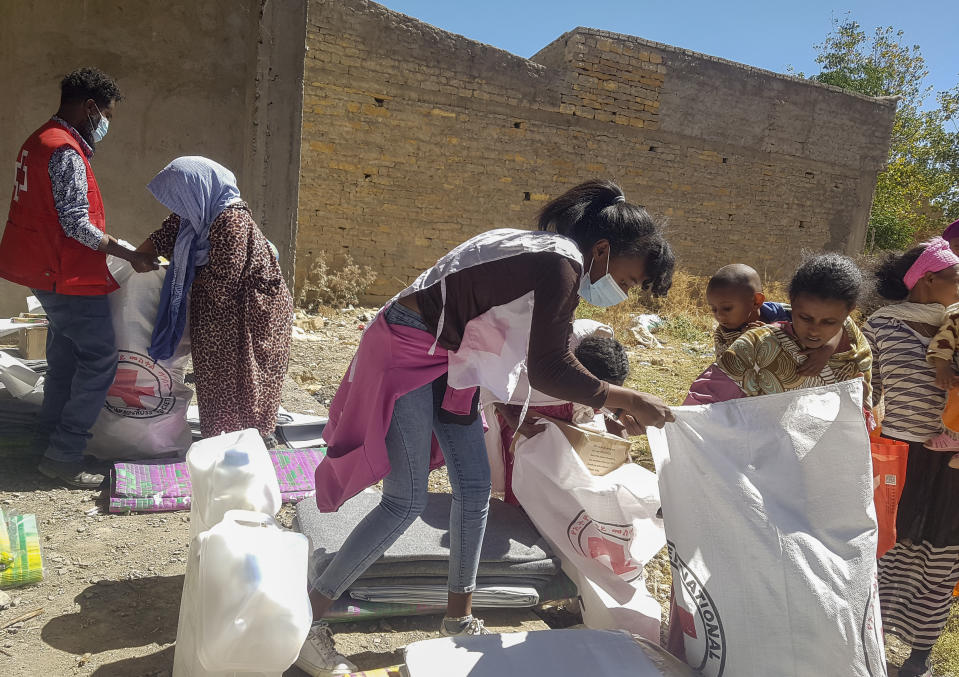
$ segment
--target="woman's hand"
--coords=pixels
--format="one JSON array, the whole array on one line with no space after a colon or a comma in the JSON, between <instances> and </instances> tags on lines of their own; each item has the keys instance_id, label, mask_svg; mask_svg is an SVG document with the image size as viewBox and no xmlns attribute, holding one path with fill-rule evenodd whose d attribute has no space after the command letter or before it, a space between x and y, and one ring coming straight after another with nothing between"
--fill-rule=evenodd
<instances>
[{"instance_id":1,"label":"woman's hand","mask_svg":"<svg viewBox=\"0 0 959 677\"><path fill-rule=\"evenodd\" d=\"M99 246L99 251L122 259L128 261L137 273L143 273L157 270L159 266L159 262L156 257L155 248L152 252L129 249L122 245L111 235L104 233Z\"/></svg>"},{"instance_id":2,"label":"woman's hand","mask_svg":"<svg viewBox=\"0 0 959 677\"><path fill-rule=\"evenodd\" d=\"M668 405L658 397L619 386L610 386L605 406L612 410L624 409L625 415L621 416L620 421L630 435L640 435L645 433L645 428L652 427L662 428L668 422L673 422L675 418Z\"/></svg>"},{"instance_id":3,"label":"woman's hand","mask_svg":"<svg viewBox=\"0 0 959 677\"><path fill-rule=\"evenodd\" d=\"M144 252L131 252L129 259L130 264L137 273L144 273L154 271L158 269L159 263L155 255Z\"/></svg>"},{"instance_id":4,"label":"woman's hand","mask_svg":"<svg viewBox=\"0 0 959 677\"><path fill-rule=\"evenodd\" d=\"M818 348L801 350L800 354L808 356L806 360L797 370L797 375L804 377L810 377L819 375L829 360L838 348L845 333L845 330L840 330L835 336Z\"/></svg>"},{"instance_id":5,"label":"woman's hand","mask_svg":"<svg viewBox=\"0 0 959 677\"><path fill-rule=\"evenodd\" d=\"M934 366L936 374L935 379L936 386L947 391L959 385L959 377L953 368L951 361L942 358L934 357L930 359Z\"/></svg>"}]
</instances>

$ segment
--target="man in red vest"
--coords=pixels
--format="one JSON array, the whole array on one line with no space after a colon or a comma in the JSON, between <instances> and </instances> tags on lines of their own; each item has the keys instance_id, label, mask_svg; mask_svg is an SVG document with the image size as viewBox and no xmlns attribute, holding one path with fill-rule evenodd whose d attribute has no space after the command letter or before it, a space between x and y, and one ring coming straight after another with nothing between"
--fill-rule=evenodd
<instances>
[{"instance_id":1,"label":"man in red vest","mask_svg":"<svg viewBox=\"0 0 959 677\"><path fill-rule=\"evenodd\" d=\"M97 488L105 477L86 468L83 455L91 428L104 404L117 368L117 351L107 295L119 287L107 269L107 254L128 260L139 273L158 268L153 256L126 249L106 233L103 203L90 161L97 143L105 136L121 93L115 81L96 68L81 68L67 75L61 82L61 99L58 113L30 136L19 151L10 210L0 247L0 276L30 288L43 307L49 321L47 347L48 370L44 383L44 400L39 419L38 438L45 451L38 468L42 474L79 488Z\"/></svg>"}]
</instances>

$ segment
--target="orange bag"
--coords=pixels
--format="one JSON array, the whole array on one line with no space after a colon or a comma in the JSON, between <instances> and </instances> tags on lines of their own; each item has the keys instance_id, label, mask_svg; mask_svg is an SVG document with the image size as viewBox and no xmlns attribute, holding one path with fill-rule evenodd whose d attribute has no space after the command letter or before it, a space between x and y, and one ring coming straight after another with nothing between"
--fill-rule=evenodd
<instances>
[{"instance_id":1,"label":"orange bag","mask_svg":"<svg viewBox=\"0 0 959 677\"><path fill-rule=\"evenodd\" d=\"M879 531L878 537L877 558L879 558L896 544L896 518L906 472L909 447L907 443L876 436L871 439L871 451L873 470L874 501Z\"/></svg>"}]
</instances>

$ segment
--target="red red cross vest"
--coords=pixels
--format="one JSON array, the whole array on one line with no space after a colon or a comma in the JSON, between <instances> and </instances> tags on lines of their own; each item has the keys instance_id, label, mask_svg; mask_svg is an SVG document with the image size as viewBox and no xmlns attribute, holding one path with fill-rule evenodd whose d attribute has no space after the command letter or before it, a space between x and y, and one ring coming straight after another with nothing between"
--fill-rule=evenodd
<instances>
[{"instance_id":1,"label":"red red cross vest","mask_svg":"<svg viewBox=\"0 0 959 677\"><path fill-rule=\"evenodd\" d=\"M85 164L88 188L89 216L91 223L101 231L105 231L105 218L101 195L91 166L76 139L60 124L51 120L31 135L23 145L18 156L15 183L8 217L0 246L0 277L28 287L70 295L104 295L119 287L108 271L105 254L94 250L67 236L63 231L55 205L48 167L53 151L67 145L79 153Z\"/></svg>"}]
</instances>

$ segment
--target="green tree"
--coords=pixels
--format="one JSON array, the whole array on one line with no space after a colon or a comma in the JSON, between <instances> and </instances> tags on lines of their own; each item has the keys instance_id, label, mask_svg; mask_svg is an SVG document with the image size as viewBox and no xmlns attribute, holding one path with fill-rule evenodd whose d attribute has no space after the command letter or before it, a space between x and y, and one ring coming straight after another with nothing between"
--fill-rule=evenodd
<instances>
[{"instance_id":1,"label":"green tree","mask_svg":"<svg viewBox=\"0 0 959 677\"><path fill-rule=\"evenodd\" d=\"M936 107L923 107L933 90L926 82L928 72L919 45L905 45L903 32L890 27L876 28L871 37L848 15L842 20L834 19L832 29L823 42L815 46L820 72L812 79L870 96L900 96L893 127L887 168L879 174L867 232L867 246L877 249L895 249L907 247L917 240L940 231L944 225L959 217L959 128L955 125L959 114L959 85L949 91L936 94Z\"/></svg>"}]
</instances>

